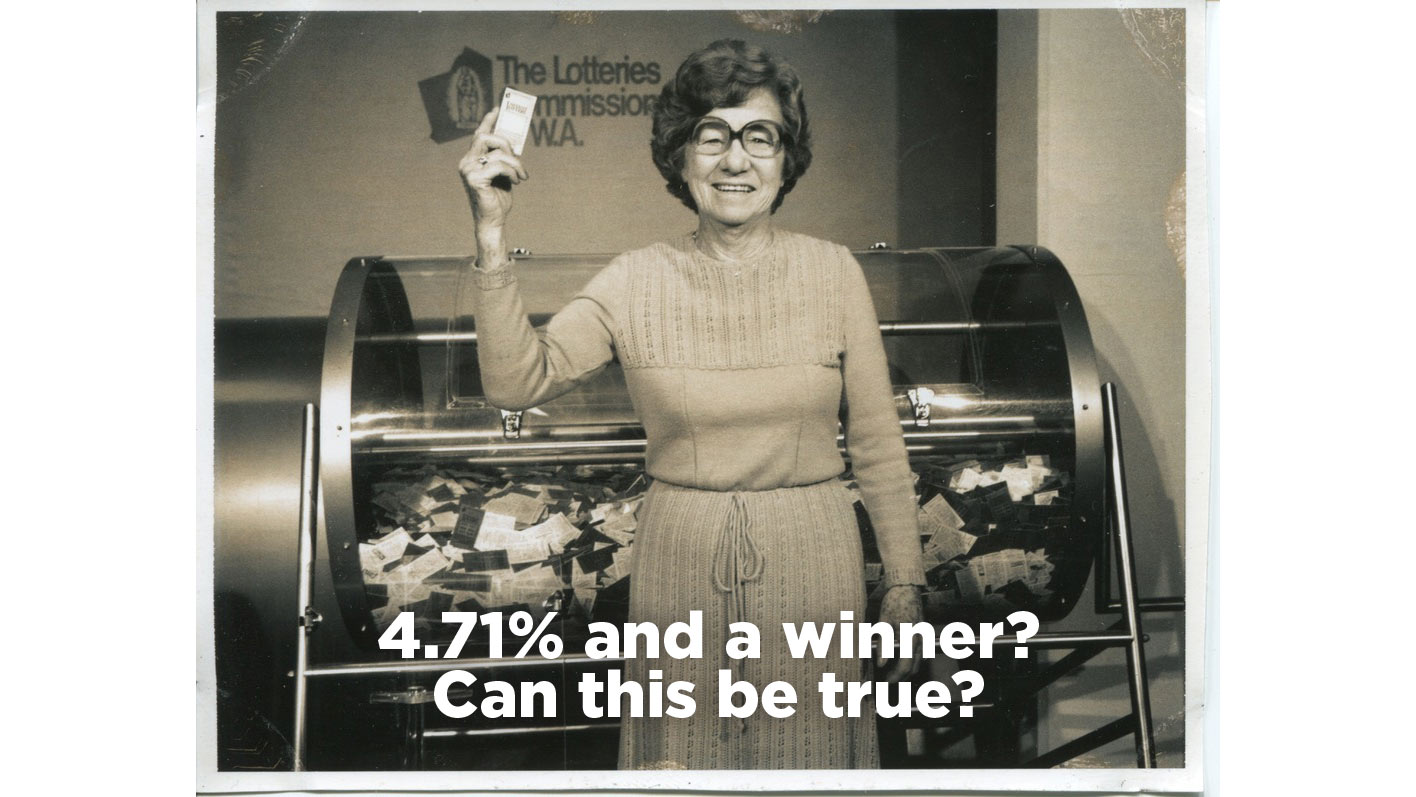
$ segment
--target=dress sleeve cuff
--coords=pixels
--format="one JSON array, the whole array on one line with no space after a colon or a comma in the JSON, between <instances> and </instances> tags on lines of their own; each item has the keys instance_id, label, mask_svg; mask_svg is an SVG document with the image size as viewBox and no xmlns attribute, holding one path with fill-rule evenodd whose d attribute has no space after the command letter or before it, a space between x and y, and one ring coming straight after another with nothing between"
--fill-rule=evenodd
<instances>
[{"instance_id":1,"label":"dress sleeve cuff","mask_svg":"<svg viewBox=\"0 0 1416 797\"><path fill-rule=\"evenodd\" d=\"M470 258L468 262L469 269L477 288L484 291L497 289L516 283L515 273L512 267L513 260L498 268L489 270L482 268L478 263L476 258Z\"/></svg>"},{"instance_id":2,"label":"dress sleeve cuff","mask_svg":"<svg viewBox=\"0 0 1416 797\"><path fill-rule=\"evenodd\" d=\"M915 567L886 568L883 575L884 584L887 589L896 586L916 586L922 589L928 587L922 567Z\"/></svg>"}]
</instances>

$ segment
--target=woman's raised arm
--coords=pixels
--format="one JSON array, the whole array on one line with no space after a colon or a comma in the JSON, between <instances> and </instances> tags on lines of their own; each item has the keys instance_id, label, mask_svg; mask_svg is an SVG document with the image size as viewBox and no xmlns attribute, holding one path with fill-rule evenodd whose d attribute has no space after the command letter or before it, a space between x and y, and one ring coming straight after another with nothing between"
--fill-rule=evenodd
<instances>
[{"instance_id":1,"label":"woman's raised arm","mask_svg":"<svg viewBox=\"0 0 1416 797\"><path fill-rule=\"evenodd\" d=\"M484 394L492 405L509 410L523 410L557 397L592 377L613 358L613 303L623 294L616 282L619 271L612 265L595 278L539 331L532 328L526 314L505 242L505 225L512 206L512 187L528 179L527 171L506 139L493 133L498 111L493 109L480 123L468 152L458 165L472 208L478 256L466 263L459 286L458 307L471 307L476 323L478 356Z\"/></svg>"}]
</instances>

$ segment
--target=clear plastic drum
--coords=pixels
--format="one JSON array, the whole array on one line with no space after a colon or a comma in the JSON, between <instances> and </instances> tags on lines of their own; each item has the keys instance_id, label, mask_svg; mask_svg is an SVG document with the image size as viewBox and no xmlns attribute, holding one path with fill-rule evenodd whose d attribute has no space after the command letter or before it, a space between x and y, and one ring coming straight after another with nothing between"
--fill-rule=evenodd
<instances>
[{"instance_id":1,"label":"clear plastic drum","mask_svg":"<svg viewBox=\"0 0 1416 797\"><path fill-rule=\"evenodd\" d=\"M557 612L561 635L573 649L590 620L621 620L626 610L638 503L644 488L644 438L616 364L576 391L524 412L507 413L485 401L478 377L475 325L457 303L463 260L450 258L360 258L348 264L336 288L327 334L321 398L321 473L332 575L346 624L358 643L369 647L398 612L411 611L425 624L418 637L438 634L443 610ZM1043 248L1018 247L857 251L869 282L888 356L902 431L913 463L928 577L927 614L935 621L1000 617L1024 607L1046 621L1067 615L1085 585L1101 532L1102 438L1099 389L1089 331L1074 287L1061 263ZM566 303L611 257L588 255L520 257L517 274L527 310L538 325ZM868 519L860 510L868 587L877 588L881 571Z\"/></svg>"}]
</instances>

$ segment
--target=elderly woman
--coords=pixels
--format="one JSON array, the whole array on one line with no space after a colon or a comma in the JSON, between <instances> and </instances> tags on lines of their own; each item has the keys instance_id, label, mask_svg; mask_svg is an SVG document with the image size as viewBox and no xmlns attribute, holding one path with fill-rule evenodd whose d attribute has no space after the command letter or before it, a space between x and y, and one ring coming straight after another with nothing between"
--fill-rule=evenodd
<instances>
[{"instance_id":1,"label":"elderly woman","mask_svg":"<svg viewBox=\"0 0 1416 797\"><path fill-rule=\"evenodd\" d=\"M690 55L664 89L654 112L652 154L670 192L698 215L696 231L623 254L602 271L537 334L526 318L504 235L514 186L529 176L505 139L492 134L496 111L483 121L460 168L472 201L478 254L470 279L484 389L491 403L507 409L529 408L573 389L617 357L647 437L646 468L652 482L639 514L631 585L630 619L665 626L701 609L705 634L704 659L631 659L627 679L692 682L697 710L690 718L625 718L620 743L620 768L859 768L879 765L874 715L831 719L822 714L817 685L829 671L841 682L867 678L861 659L792 659L782 638L781 623L838 622L843 611L865 620L862 548L851 497L839 478L845 467L836 445L838 422L844 422L851 467L877 536L886 582L880 619L893 623L918 621L923 574L912 482L876 319L861 267L842 246L776 228L772 216L812 161L808 123L800 80L791 66L739 41L724 39ZM775 719L760 711L745 720L718 717L719 669L760 689L777 680L792 685L798 698L793 716ZM761 657L733 659L723 652L733 622L753 622L761 631ZM900 679L915 662L881 660L876 678Z\"/></svg>"}]
</instances>

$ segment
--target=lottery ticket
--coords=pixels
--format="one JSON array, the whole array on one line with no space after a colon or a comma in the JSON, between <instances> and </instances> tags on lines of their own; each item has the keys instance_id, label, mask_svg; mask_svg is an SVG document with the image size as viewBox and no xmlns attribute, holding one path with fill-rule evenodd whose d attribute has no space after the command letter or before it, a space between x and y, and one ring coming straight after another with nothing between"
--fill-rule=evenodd
<instances>
[{"instance_id":1,"label":"lottery ticket","mask_svg":"<svg viewBox=\"0 0 1416 797\"><path fill-rule=\"evenodd\" d=\"M512 151L519 157L523 152L532 119L536 96L507 87L504 92L497 121L493 133L507 138L512 146Z\"/></svg>"}]
</instances>

